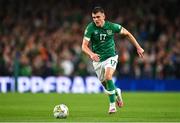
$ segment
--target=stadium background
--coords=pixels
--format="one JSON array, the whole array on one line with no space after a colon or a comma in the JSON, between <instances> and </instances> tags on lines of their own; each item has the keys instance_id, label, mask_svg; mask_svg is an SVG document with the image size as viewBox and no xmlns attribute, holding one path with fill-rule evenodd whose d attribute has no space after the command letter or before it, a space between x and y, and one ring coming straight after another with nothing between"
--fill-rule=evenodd
<instances>
[{"instance_id":1,"label":"stadium background","mask_svg":"<svg viewBox=\"0 0 180 123\"><path fill-rule=\"evenodd\" d=\"M180 0L0 0L0 122L132 122L180 122L180 41ZM145 50L145 55L144 60L139 59L134 48L125 37L115 36L117 49L119 56L119 63L114 78L115 84L122 89L123 93L124 107L120 109L113 115L107 114L109 101L106 95L102 93L102 88L93 71L91 64L90 59L81 52L81 45L83 36L83 32L86 26L91 20L91 11L93 7L99 5L103 6L106 11L107 19L111 21L119 23L130 31L134 35ZM67 119L55 119L53 116L53 110L54 106L61 103L68 105L70 114Z\"/></svg>"},{"instance_id":2,"label":"stadium background","mask_svg":"<svg viewBox=\"0 0 180 123\"><path fill-rule=\"evenodd\" d=\"M74 77L82 77L78 80L84 81L84 78L90 76L95 76L91 63L89 58L81 52L81 45L83 36L83 32L86 26L91 20L91 11L94 6L101 5L106 11L107 19L111 21L119 23L130 31L134 35L145 50L145 55L144 60L139 59L136 53L136 49L131 45L127 39L123 37L115 36L119 58L119 63L115 74L116 80L116 85L120 87L124 90L140 90L163 91L167 90L176 91L180 91L180 17L179 10L180 2L177 0L165 0L147 1L139 0L135 1L129 0L123 1L115 0L111 1L97 0L87 0L83 1L79 0L37 0L39 1L31 0L20 0L16 1L12 0L1 0L0 4L0 77L1 87L0 91L3 92L6 83L6 89L11 91L16 89L18 84L18 77L23 76L29 78L34 77L41 77L41 79L45 79L50 76L53 77L64 76L68 77L73 81ZM11 83L9 79L5 82L6 77L10 77Z\"/></svg>"}]
</instances>

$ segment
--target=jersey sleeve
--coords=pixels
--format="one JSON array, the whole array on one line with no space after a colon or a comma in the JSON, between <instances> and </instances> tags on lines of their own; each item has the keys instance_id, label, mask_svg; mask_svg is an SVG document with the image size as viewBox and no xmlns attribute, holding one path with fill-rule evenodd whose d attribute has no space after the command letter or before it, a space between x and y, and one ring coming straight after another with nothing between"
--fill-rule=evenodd
<instances>
[{"instance_id":1,"label":"jersey sleeve","mask_svg":"<svg viewBox=\"0 0 180 123\"><path fill-rule=\"evenodd\" d=\"M113 30L115 33L119 33L121 31L122 27L120 24L113 23L112 26Z\"/></svg>"},{"instance_id":2,"label":"jersey sleeve","mask_svg":"<svg viewBox=\"0 0 180 123\"><path fill-rule=\"evenodd\" d=\"M84 39L87 39L85 40L90 41L92 33L92 31L90 25L88 25L85 30L84 35Z\"/></svg>"}]
</instances>

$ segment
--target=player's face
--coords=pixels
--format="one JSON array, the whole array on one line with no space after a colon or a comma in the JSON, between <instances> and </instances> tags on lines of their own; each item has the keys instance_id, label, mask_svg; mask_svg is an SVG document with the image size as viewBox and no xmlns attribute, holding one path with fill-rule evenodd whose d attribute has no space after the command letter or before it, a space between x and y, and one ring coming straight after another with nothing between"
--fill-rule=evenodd
<instances>
[{"instance_id":1,"label":"player's face","mask_svg":"<svg viewBox=\"0 0 180 123\"><path fill-rule=\"evenodd\" d=\"M92 12L92 16L94 23L97 25L95 26L102 27L103 25L105 20L105 16L104 13L99 12L95 14L93 13Z\"/></svg>"}]
</instances>

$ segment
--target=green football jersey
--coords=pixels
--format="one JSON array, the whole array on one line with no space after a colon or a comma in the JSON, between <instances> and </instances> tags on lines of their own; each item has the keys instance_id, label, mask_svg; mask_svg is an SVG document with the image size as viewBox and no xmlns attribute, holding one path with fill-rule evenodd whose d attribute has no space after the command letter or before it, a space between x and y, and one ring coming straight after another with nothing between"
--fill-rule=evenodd
<instances>
[{"instance_id":1,"label":"green football jersey","mask_svg":"<svg viewBox=\"0 0 180 123\"><path fill-rule=\"evenodd\" d=\"M103 61L110 57L115 56L116 54L115 48L114 35L115 33L119 33L121 30L122 26L118 24L107 21L105 21L105 25L104 23L103 27L97 27L94 23L94 22L89 23L85 30L84 37L86 40L91 41L91 48L93 52L99 54L100 56L100 61Z\"/></svg>"}]
</instances>

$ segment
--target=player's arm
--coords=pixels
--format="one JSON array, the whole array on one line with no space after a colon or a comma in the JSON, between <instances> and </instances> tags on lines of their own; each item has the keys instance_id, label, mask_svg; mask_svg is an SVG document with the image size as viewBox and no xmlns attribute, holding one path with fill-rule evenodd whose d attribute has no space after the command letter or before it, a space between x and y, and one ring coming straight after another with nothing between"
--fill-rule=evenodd
<instances>
[{"instance_id":1,"label":"player's arm","mask_svg":"<svg viewBox=\"0 0 180 123\"><path fill-rule=\"evenodd\" d=\"M85 38L84 37L82 44L82 51L88 55L92 60L98 62L100 60L99 55L91 51L91 49L89 47L89 41Z\"/></svg>"},{"instance_id":2,"label":"player's arm","mask_svg":"<svg viewBox=\"0 0 180 123\"><path fill-rule=\"evenodd\" d=\"M142 59L144 51L144 50L139 44L134 37L129 31L122 27L121 32L120 30L120 34L127 36L133 45L136 47L137 51L137 52L140 58L141 57Z\"/></svg>"}]
</instances>

